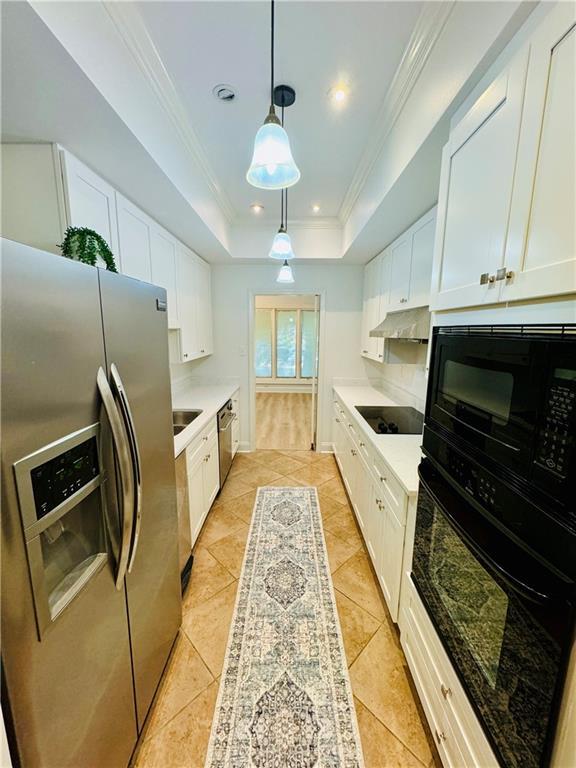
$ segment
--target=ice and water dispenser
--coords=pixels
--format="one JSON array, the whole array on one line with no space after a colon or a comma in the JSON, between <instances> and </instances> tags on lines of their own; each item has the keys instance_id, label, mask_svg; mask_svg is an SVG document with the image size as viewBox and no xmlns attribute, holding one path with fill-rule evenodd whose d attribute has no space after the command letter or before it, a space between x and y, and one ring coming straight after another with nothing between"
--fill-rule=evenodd
<instances>
[{"instance_id":1,"label":"ice and water dispenser","mask_svg":"<svg viewBox=\"0 0 576 768\"><path fill-rule=\"evenodd\" d=\"M18 461L14 466L37 621L40 638L82 589L105 563L108 557L106 544L104 511L102 493L102 475L99 456L99 424L94 424L71 434Z\"/></svg>"}]
</instances>

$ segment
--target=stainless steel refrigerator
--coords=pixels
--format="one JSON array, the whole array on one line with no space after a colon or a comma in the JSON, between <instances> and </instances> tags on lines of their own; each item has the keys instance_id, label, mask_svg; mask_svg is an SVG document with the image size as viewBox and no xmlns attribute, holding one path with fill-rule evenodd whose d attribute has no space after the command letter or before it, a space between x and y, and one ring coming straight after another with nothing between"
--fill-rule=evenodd
<instances>
[{"instance_id":1,"label":"stainless steel refrigerator","mask_svg":"<svg viewBox=\"0 0 576 768\"><path fill-rule=\"evenodd\" d=\"M3 702L8 708L22 767L121 768L128 764L180 625L181 603L165 291L160 288L2 239L2 537L2 659L5 688Z\"/></svg>"}]
</instances>

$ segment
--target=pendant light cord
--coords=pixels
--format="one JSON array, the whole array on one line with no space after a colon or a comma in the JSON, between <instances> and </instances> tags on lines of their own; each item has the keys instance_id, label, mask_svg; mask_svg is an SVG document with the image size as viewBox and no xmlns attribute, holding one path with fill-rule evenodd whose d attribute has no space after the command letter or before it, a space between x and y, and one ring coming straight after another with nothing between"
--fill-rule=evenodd
<instances>
[{"instance_id":1,"label":"pendant light cord","mask_svg":"<svg viewBox=\"0 0 576 768\"><path fill-rule=\"evenodd\" d=\"M272 110L274 106L274 59L275 17L275 0L271 0L271 93L270 91L271 104Z\"/></svg>"},{"instance_id":2,"label":"pendant light cord","mask_svg":"<svg viewBox=\"0 0 576 768\"><path fill-rule=\"evenodd\" d=\"M281 212L281 226L285 231L287 226L287 189L285 188L281 190L282 209ZM284 103L282 103L281 112L281 124L284 128Z\"/></svg>"}]
</instances>

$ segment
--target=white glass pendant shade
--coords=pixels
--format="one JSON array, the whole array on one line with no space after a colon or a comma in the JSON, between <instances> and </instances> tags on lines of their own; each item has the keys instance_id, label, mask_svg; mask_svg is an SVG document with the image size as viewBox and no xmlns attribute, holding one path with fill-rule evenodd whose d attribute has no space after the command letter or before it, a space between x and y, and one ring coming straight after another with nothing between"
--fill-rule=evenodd
<instances>
[{"instance_id":1,"label":"white glass pendant shade","mask_svg":"<svg viewBox=\"0 0 576 768\"><path fill-rule=\"evenodd\" d=\"M279 260L289 260L296 257L292 249L291 240L289 235L281 229L275 236L268 257Z\"/></svg>"},{"instance_id":2,"label":"white glass pendant shade","mask_svg":"<svg viewBox=\"0 0 576 768\"><path fill-rule=\"evenodd\" d=\"M294 278L291 266L290 266L286 260L280 270L276 281L279 283L294 283Z\"/></svg>"},{"instance_id":3,"label":"white glass pendant shade","mask_svg":"<svg viewBox=\"0 0 576 768\"><path fill-rule=\"evenodd\" d=\"M287 188L297 183L301 174L293 159L288 136L286 132L276 119L271 120L267 120L258 131L255 140L252 161L246 176L249 183L257 188L275 190Z\"/></svg>"}]
</instances>

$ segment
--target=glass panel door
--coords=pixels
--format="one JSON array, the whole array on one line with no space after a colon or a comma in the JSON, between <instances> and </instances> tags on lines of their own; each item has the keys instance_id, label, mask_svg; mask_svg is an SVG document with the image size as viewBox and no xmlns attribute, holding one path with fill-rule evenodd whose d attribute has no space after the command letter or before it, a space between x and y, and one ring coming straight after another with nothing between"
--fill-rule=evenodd
<instances>
[{"instance_id":1,"label":"glass panel door","mask_svg":"<svg viewBox=\"0 0 576 768\"><path fill-rule=\"evenodd\" d=\"M268 378L272 376L272 322L273 312L269 309L255 309L255 374L257 377Z\"/></svg>"},{"instance_id":2,"label":"glass panel door","mask_svg":"<svg viewBox=\"0 0 576 768\"><path fill-rule=\"evenodd\" d=\"M276 312L276 374L277 378L296 378L296 362L297 358L296 353L297 327L297 310L280 310Z\"/></svg>"},{"instance_id":3,"label":"glass panel door","mask_svg":"<svg viewBox=\"0 0 576 768\"><path fill-rule=\"evenodd\" d=\"M317 330L316 326L317 312L314 310L303 310L301 314L301 378L311 378L317 375L316 368L317 338L316 340Z\"/></svg>"}]
</instances>

